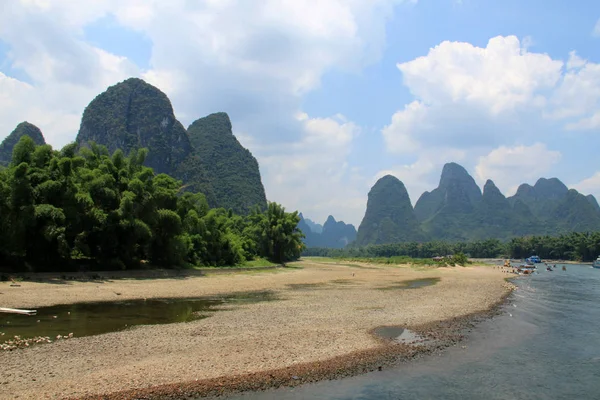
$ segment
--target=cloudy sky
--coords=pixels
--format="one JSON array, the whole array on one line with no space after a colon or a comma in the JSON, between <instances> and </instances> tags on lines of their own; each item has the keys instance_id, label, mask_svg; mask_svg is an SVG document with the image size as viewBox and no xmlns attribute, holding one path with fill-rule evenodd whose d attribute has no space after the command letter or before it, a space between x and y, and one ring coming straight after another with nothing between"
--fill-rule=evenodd
<instances>
[{"instance_id":1,"label":"cloudy sky","mask_svg":"<svg viewBox=\"0 0 600 400\"><path fill-rule=\"evenodd\" d=\"M600 197L600 2L594 0L573 2L554 0L189 0L3 0L0 5L0 140L24 119L40 127L49 143L58 148L75 139L84 107L107 87L131 76L139 76L168 94L183 125L212 112L226 111L232 119L236 136L258 159L268 198L322 223L329 214L358 226L364 213L368 190L379 177L390 172L404 182L414 203L423 191L436 188L442 165L452 160L463 165L481 185L489 178L508 196L523 182L533 183L540 177L558 177L569 186Z\"/></svg>"}]
</instances>

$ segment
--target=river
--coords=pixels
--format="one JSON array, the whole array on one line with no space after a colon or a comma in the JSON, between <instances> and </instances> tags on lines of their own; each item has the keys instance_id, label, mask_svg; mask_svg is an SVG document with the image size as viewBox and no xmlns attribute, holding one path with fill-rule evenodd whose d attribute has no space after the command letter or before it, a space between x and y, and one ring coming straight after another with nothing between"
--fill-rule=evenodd
<instances>
[{"instance_id":1,"label":"river","mask_svg":"<svg viewBox=\"0 0 600 400\"><path fill-rule=\"evenodd\" d=\"M504 307L504 313L476 326L467 340L437 356L431 356L390 369L335 381L326 381L294 388L286 388L254 393L246 393L230 397L229 400L334 399L374 400L433 399L503 399L600 399L600 269L593 269L588 265L567 265L564 272L559 265L552 273L540 267L539 273L514 280L518 288Z\"/></svg>"}]
</instances>

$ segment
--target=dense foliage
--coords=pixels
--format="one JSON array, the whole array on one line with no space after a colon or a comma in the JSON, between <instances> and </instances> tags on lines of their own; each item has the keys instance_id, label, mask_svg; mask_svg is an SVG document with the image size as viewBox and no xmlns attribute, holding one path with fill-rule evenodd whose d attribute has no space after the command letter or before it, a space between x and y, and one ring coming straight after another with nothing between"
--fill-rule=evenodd
<instances>
[{"instance_id":1,"label":"dense foliage","mask_svg":"<svg viewBox=\"0 0 600 400\"><path fill-rule=\"evenodd\" d=\"M464 253L473 258L504 258L523 259L535 254L544 259L555 259L587 262L592 261L600 254L600 232L584 233L575 232L558 236L529 236L516 238L503 242L497 239L493 239L465 242L456 242L436 241L420 243L416 242L410 242L341 249L315 248L308 248L303 252L303 256L316 256L357 258L398 257L429 258Z\"/></svg>"},{"instance_id":2,"label":"dense foliage","mask_svg":"<svg viewBox=\"0 0 600 400\"><path fill-rule=\"evenodd\" d=\"M106 147L93 143L77 152L77 144L71 144L56 152L48 145L36 146L31 138L25 136L14 146L11 163L8 168L0 169L0 262L5 265L36 270L63 270L84 265L102 268L136 268L145 262L165 267L176 267L188 264L218 266L239 264L257 257L266 257L278 263L298 257L303 249L302 234L297 228L299 217L297 212L288 213L278 204L270 203L265 211L255 209L245 218L225 209L210 209L203 193L182 192L182 183L166 174L155 174L151 168L144 166L147 150L133 150L127 157L120 149L110 155Z\"/></svg>"}]
</instances>

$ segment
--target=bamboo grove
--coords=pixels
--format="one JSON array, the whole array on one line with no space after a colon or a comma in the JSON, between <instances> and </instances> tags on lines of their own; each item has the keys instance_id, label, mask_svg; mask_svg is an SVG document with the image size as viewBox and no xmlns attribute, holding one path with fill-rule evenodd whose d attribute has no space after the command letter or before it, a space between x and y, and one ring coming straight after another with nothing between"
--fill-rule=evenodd
<instances>
[{"instance_id":1,"label":"bamboo grove","mask_svg":"<svg viewBox=\"0 0 600 400\"><path fill-rule=\"evenodd\" d=\"M269 203L266 210L256 209L246 216L236 215L229 210L209 207L203 194L185 192L181 182L165 174L155 175L152 169L143 165L148 152L142 148L126 156L120 149L110 155L105 147L94 144L78 150L76 144L70 144L58 151L47 145L37 146L27 135L14 146L11 164L0 170L0 267L33 271L62 271L86 266L90 268L133 269L147 264L171 268L189 265L218 266L238 265L261 256L279 263L298 257L303 249L302 234L297 227L299 220L297 212L289 213L279 204Z\"/></svg>"}]
</instances>

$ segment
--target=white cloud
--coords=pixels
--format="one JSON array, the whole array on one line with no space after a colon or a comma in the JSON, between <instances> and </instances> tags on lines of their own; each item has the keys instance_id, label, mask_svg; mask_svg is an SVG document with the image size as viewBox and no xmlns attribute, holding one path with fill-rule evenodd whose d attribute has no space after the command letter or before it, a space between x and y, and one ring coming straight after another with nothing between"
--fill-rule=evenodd
<instances>
[{"instance_id":1,"label":"white cloud","mask_svg":"<svg viewBox=\"0 0 600 400\"><path fill-rule=\"evenodd\" d=\"M552 60L548 55L527 52L515 36L502 37L498 36L489 40L486 48L479 48L469 43L444 41L429 51L428 55L397 65L403 75L405 84L415 96L427 104L454 103L474 103L482 106L493 115L532 103L540 90L553 87L560 77L563 62Z\"/></svg>"},{"instance_id":2,"label":"white cloud","mask_svg":"<svg viewBox=\"0 0 600 400\"><path fill-rule=\"evenodd\" d=\"M373 177L370 183L371 187L377 180L386 175L393 175L403 182L409 194L413 206L425 191L430 191L436 188L439 182L441 172L444 164L450 162L456 162L461 163L467 160L467 152L463 150L451 149L446 149L441 151L423 151L415 161L411 164L397 165L391 168L380 171Z\"/></svg>"},{"instance_id":3,"label":"white cloud","mask_svg":"<svg viewBox=\"0 0 600 400\"><path fill-rule=\"evenodd\" d=\"M338 117L297 119L293 116L301 108L304 94L319 87L323 74L338 70L356 72L379 59L385 44L385 23L401 0L316 0L294 1L269 0L256 2L226 0L205 2L144 0L84 2L80 1L23 0L14 2L9 12L0 15L0 40L10 45L10 66L26 73L31 83L18 82L0 75L0 102L0 137L9 133L24 118L39 126L51 144L61 145L74 139L83 108L106 87L130 76L139 76L163 90L172 101L177 116L185 125L211 112L226 111L231 116L235 131L259 158L268 197L291 208L302 207L319 219L334 211L338 218L353 219L364 204L362 189L349 189L343 182L358 182L361 178L347 160L348 152L359 129L352 123ZM128 60L92 46L83 40L86 25L111 14L122 26L143 34L152 43L150 69L142 72Z\"/></svg>"},{"instance_id":4,"label":"white cloud","mask_svg":"<svg viewBox=\"0 0 600 400\"><path fill-rule=\"evenodd\" d=\"M561 78L563 62L551 59L548 55L528 52L523 44L514 36L491 38L485 48L477 47L469 43L445 41L429 50L427 55L397 65L403 76L404 83L416 99L393 115L391 123L382 130L389 151L397 153L409 153L422 148L453 148L494 147L507 140L518 138L525 132L523 121L530 117L530 113L541 111L546 103L545 94L554 88Z\"/></svg>"},{"instance_id":5,"label":"white cloud","mask_svg":"<svg viewBox=\"0 0 600 400\"><path fill-rule=\"evenodd\" d=\"M594 195L597 199L600 198L600 170L592 176L570 186L573 188L584 194L590 194Z\"/></svg>"},{"instance_id":6,"label":"white cloud","mask_svg":"<svg viewBox=\"0 0 600 400\"><path fill-rule=\"evenodd\" d=\"M548 149L545 144L540 143L536 143L530 146L523 145L512 147L502 146L493 150L487 155L479 157L479 161L475 168L476 175L476 179L480 184L485 182L488 179L492 179L498 188L507 196L514 194L519 184L532 180L536 180L545 174L553 166L561 160L561 152Z\"/></svg>"},{"instance_id":7,"label":"white cloud","mask_svg":"<svg viewBox=\"0 0 600 400\"><path fill-rule=\"evenodd\" d=\"M270 200L282 203L289 209L298 209L315 221L324 222L328 215L333 214L337 220L343 220L348 223L358 224L364 212L366 194L368 183L357 170L349 166L347 158L352 148L354 138L360 134L360 127L339 115L329 118L311 118L304 114L298 114L298 118L303 128L302 137L299 141L288 144L262 145L253 142L249 136L241 135L243 141L259 158L263 181Z\"/></svg>"},{"instance_id":8,"label":"white cloud","mask_svg":"<svg viewBox=\"0 0 600 400\"><path fill-rule=\"evenodd\" d=\"M566 124L567 130L590 129L600 127L600 115L597 114L600 107L600 64L593 63L581 58L573 51L570 54L565 73L559 85L551 96L549 109L546 113L546 117L550 119L571 121Z\"/></svg>"},{"instance_id":9,"label":"white cloud","mask_svg":"<svg viewBox=\"0 0 600 400\"><path fill-rule=\"evenodd\" d=\"M30 1L14 3L9 12L0 14L0 38L10 46L9 58L13 68L23 70L31 80L28 84L0 73L0 138L8 135L20 121L26 120L40 127L48 142L59 147L75 139L84 107L99 93L108 86L133 75L138 75L138 68L126 59L85 43L78 35L80 21L91 21L91 11L97 12L94 6L80 10L81 6L73 9L64 8L61 14L52 9L59 5L66 7L68 2Z\"/></svg>"}]
</instances>

